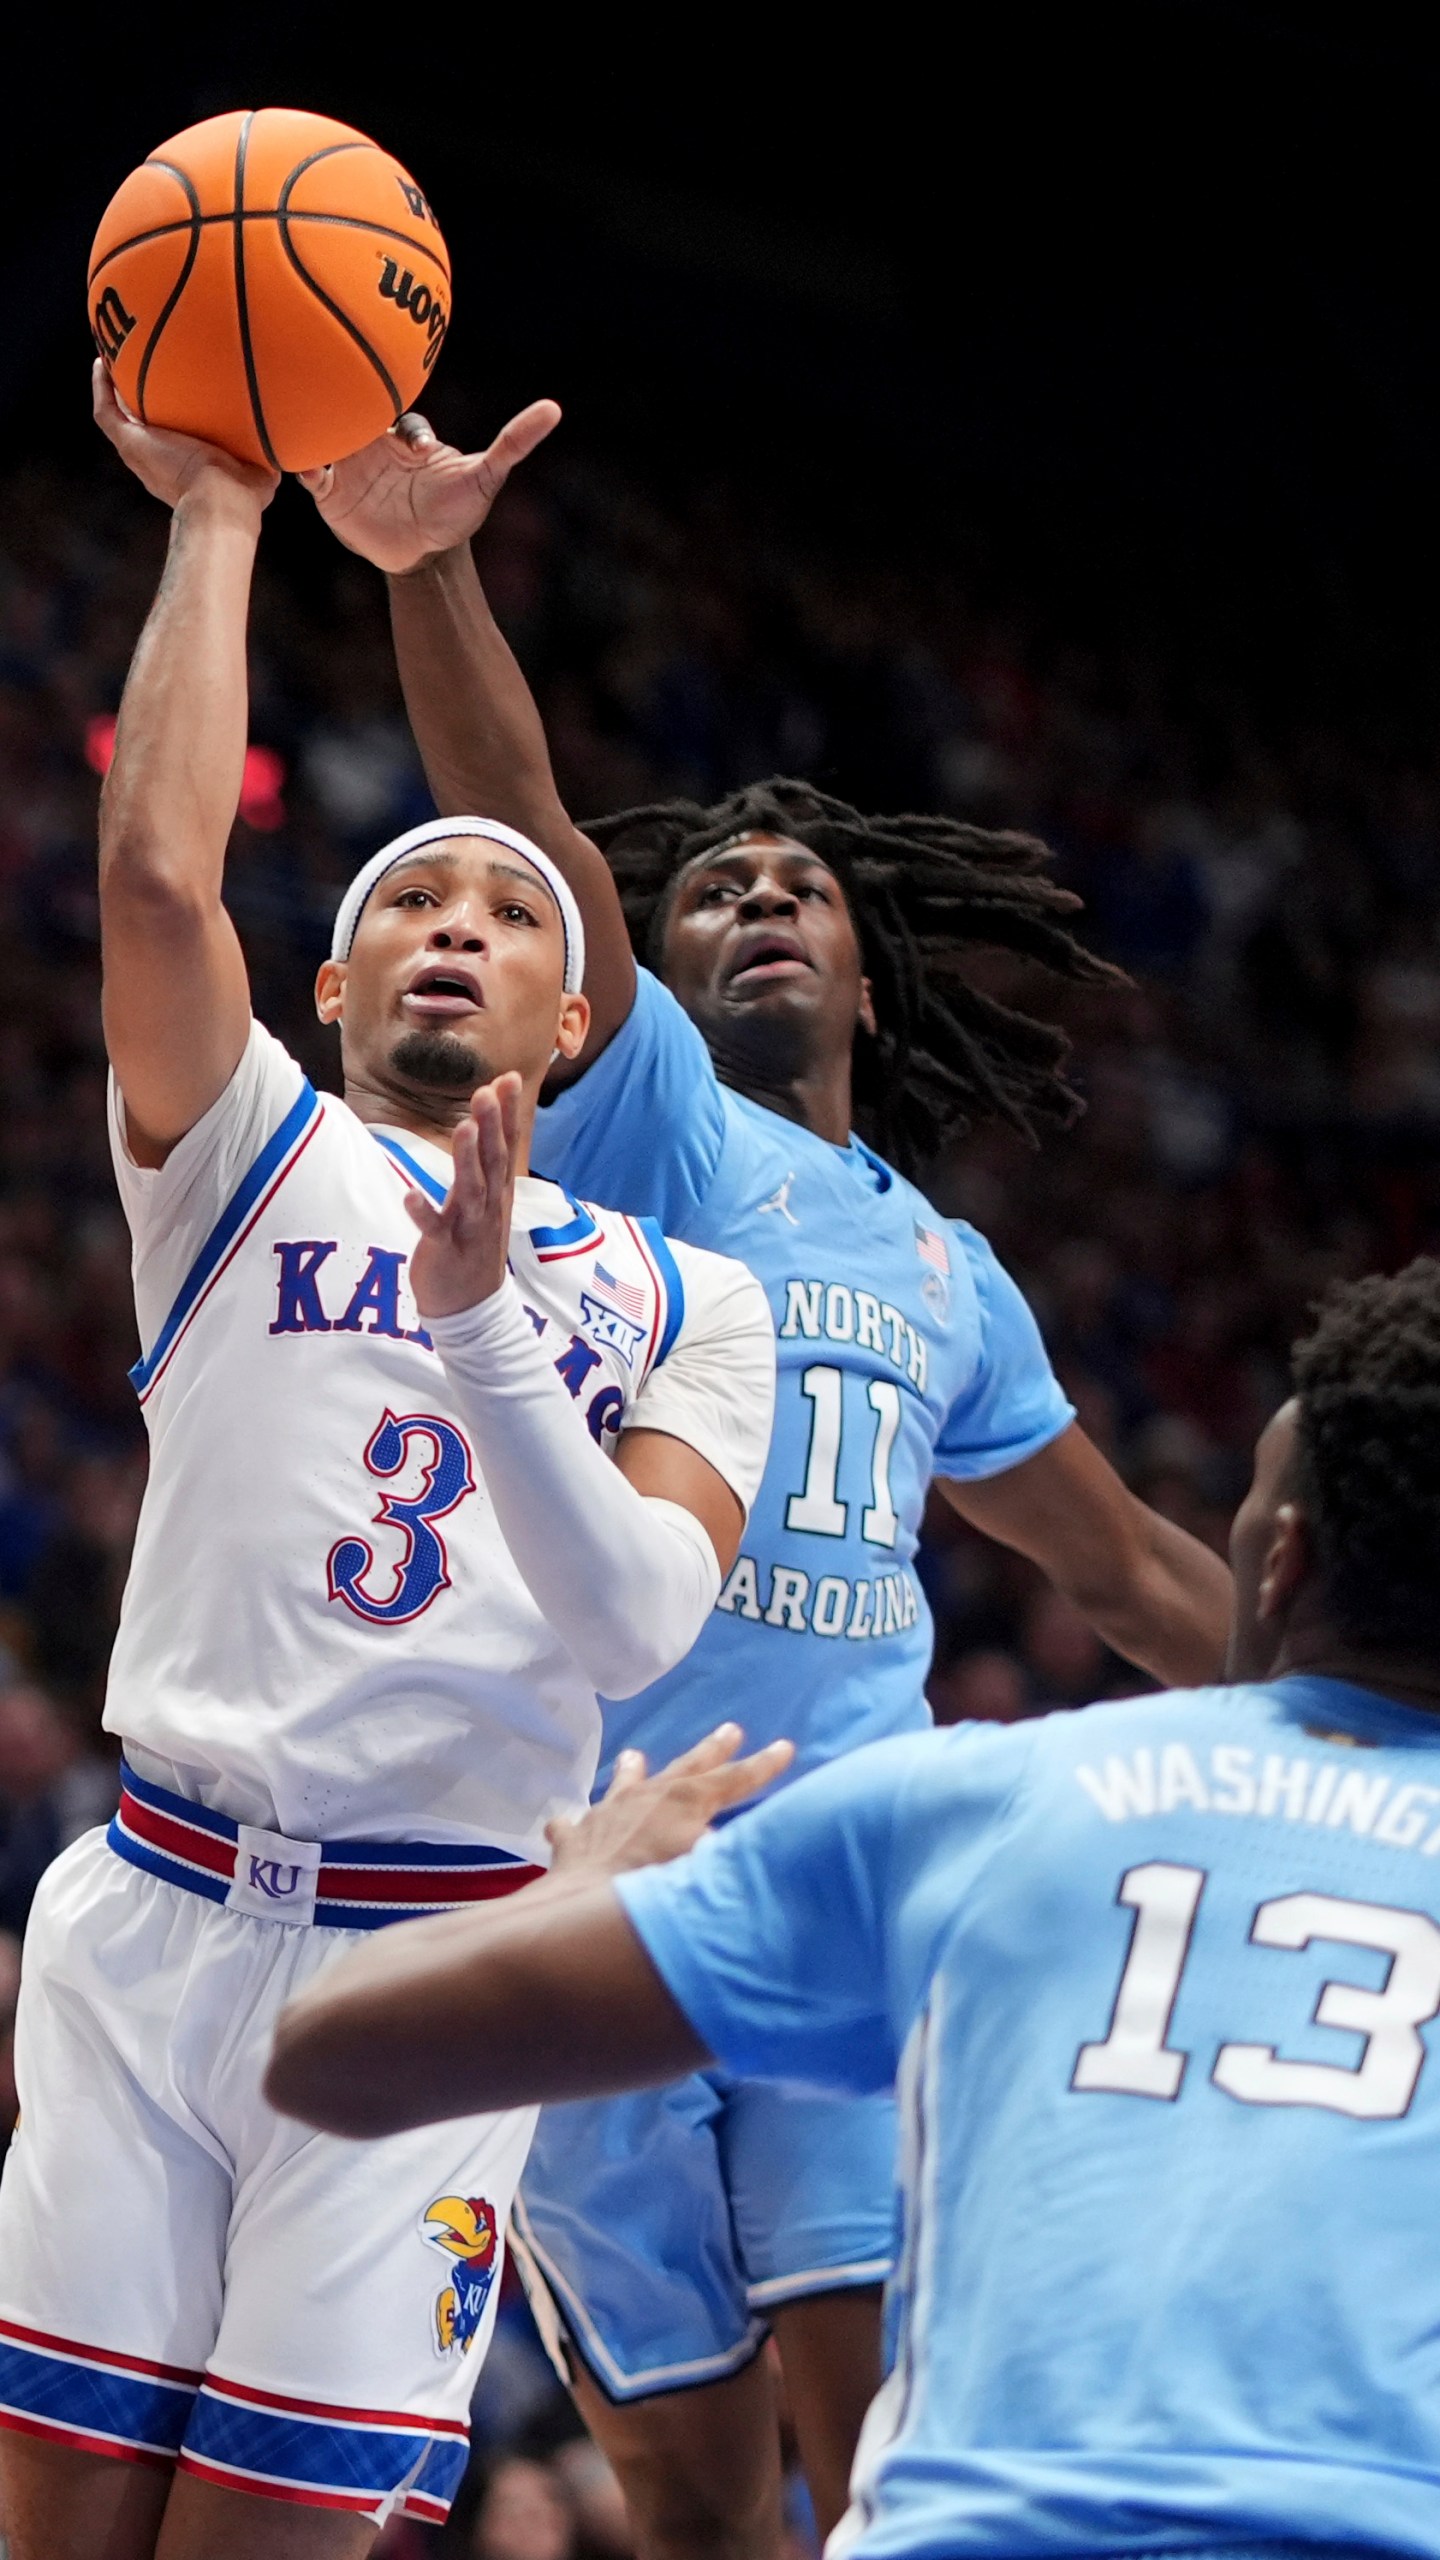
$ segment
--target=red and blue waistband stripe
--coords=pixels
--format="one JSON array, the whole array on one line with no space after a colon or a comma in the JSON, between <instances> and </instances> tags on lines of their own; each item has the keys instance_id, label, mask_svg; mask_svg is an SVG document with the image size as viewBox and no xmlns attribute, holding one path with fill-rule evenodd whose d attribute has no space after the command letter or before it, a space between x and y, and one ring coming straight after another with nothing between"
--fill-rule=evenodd
<instances>
[{"instance_id":1,"label":"red and blue waistband stripe","mask_svg":"<svg viewBox=\"0 0 1440 2560\"><path fill-rule=\"evenodd\" d=\"M0 2318L0 2426L75 2448L166 2468L177 2458L202 2375L92 2346Z\"/></svg>"},{"instance_id":2,"label":"red and blue waistband stripe","mask_svg":"<svg viewBox=\"0 0 1440 2560\"><path fill-rule=\"evenodd\" d=\"M238 1827L222 1816L143 1780L123 1760L120 1802L107 1834L110 1847L131 1863L221 1904L226 1900L235 1869Z\"/></svg>"},{"instance_id":3,"label":"red and blue waistband stripe","mask_svg":"<svg viewBox=\"0 0 1440 2560\"><path fill-rule=\"evenodd\" d=\"M323 1111L320 1100L307 1078L303 1080L296 1100L248 1170L196 1256L152 1348L128 1373L143 1403L204 1300L315 1133Z\"/></svg>"},{"instance_id":4,"label":"red and blue waistband stripe","mask_svg":"<svg viewBox=\"0 0 1440 2560\"><path fill-rule=\"evenodd\" d=\"M316 1890L315 1925L374 1929L398 1920L508 1895L537 1879L545 1870L512 1852L488 1845L346 1842L322 1851ZM225 1816L153 1784L122 1762L122 1798L108 1833L109 1845L130 1863L218 1903L226 1902L235 1870L238 1826Z\"/></svg>"},{"instance_id":5,"label":"red and blue waistband stripe","mask_svg":"<svg viewBox=\"0 0 1440 2560\"><path fill-rule=\"evenodd\" d=\"M465 2470L469 2431L465 2421L439 2420L416 2414L328 2407L255 2390L212 2373L204 2379L186 2432L179 2465L232 2488L344 2510L368 2512L408 2481L403 2503L409 2511L443 2522Z\"/></svg>"}]
</instances>

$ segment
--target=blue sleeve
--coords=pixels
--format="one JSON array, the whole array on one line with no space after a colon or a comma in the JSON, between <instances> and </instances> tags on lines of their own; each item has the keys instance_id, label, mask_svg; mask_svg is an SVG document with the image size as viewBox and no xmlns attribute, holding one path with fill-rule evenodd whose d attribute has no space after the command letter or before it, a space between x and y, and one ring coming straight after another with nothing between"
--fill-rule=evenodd
<instances>
[{"instance_id":1,"label":"blue sleeve","mask_svg":"<svg viewBox=\"0 0 1440 2560\"><path fill-rule=\"evenodd\" d=\"M633 1008L618 1032L584 1075L538 1112L532 1149L536 1170L581 1196L630 1213L651 1216L669 1233L681 1235L715 1179L725 1131L724 1099L705 1043L676 1000L650 972L640 969Z\"/></svg>"},{"instance_id":2,"label":"blue sleeve","mask_svg":"<svg viewBox=\"0 0 1440 2560\"><path fill-rule=\"evenodd\" d=\"M672 1995L712 2054L733 2072L862 2092L891 2086L914 2006L923 1995L935 1929L948 1927L978 1849L994 1839L994 1817L1010 1799L1021 1758L1012 1733L988 1730L902 1736L864 1747L805 1777L706 1839L683 1861L626 1874L616 1884L628 1915Z\"/></svg>"},{"instance_id":3,"label":"blue sleeve","mask_svg":"<svg viewBox=\"0 0 1440 2560\"><path fill-rule=\"evenodd\" d=\"M1049 1445L1075 1419L1075 1410L1055 1377L1036 1322L1026 1300L982 1236L962 1221L952 1222L975 1287L981 1319L981 1356L972 1380L950 1410L936 1445L932 1472L941 1477L972 1481L1004 1473Z\"/></svg>"}]
</instances>

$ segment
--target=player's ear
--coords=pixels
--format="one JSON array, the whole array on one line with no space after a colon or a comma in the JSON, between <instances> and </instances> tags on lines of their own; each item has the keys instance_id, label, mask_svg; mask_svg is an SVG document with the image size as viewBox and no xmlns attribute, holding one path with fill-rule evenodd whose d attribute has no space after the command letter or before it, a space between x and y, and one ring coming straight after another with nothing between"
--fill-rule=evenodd
<instances>
[{"instance_id":1,"label":"player's ear","mask_svg":"<svg viewBox=\"0 0 1440 2560\"><path fill-rule=\"evenodd\" d=\"M878 1037L878 1026L874 1005L872 984L868 978L862 976L857 1018L860 1027L871 1037Z\"/></svg>"},{"instance_id":2,"label":"player's ear","mask_svg":"<svg viewBox=\"0 0 1440 2560\"><path fill-rule=\"evenodd\" d=\"M347 971L346 963L328 959L321 964L315 983L315 999L317 1014L321 1022L328 1025L337 1021L342 1015Z\"/></svg>"},{"instance_id":3,"label":"player's ear","mask_svg":"<svg viewBox=\"0 0 1440 2560\"><path fill-rule=\"evenodd\" d=\"M1257 1596L1257 1616L1264 1622L1284 1616L1313 1565L1313 1545L1307 1516L1299 1503L1292 1500L1282 1503L1274 1516L1270 1541L1261 1570Z\"/></svg>"},{"instance_id":4,"label":"player's ear","mask_svg":"<svg viewBox=\"0 0 1440 2560\"><path fill-rule=\"evenodd\" d=\"M555 1042L556 1049L564 1059L573 1060L583 1047L591 1019L591 1006L584 994L567 994L562 998Z\"/></svg>"}]
</instances>

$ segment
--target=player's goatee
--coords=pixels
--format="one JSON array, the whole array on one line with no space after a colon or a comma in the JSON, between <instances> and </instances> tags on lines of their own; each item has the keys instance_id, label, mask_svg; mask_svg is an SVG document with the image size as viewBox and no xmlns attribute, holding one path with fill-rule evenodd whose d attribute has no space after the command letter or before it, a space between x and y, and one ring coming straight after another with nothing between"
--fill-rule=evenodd
<instances>
[{"instance_id":1,"label":"player's goatee","mask_svg":"<svg viewBox=\"0 0 1440 2560\"><path fill-rule=\"evenodd\" d=\"M391 1054L391 1068L406 1083L469 1093L490 1076L484 1061L452 1033L419 1030L406 1034Z\"/></svg>"}]
</instances>

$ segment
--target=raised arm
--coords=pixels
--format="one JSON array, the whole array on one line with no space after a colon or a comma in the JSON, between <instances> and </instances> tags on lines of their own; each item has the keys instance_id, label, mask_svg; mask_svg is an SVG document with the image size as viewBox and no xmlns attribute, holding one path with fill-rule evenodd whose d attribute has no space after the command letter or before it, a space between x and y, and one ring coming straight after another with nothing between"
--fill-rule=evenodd
<instances>
[{"instance_id":1,"label":"raised arm","mask_svg":"<svg viewBox=\"0 0 1440 2560\"><path fill-rule=\"evenodd\" d=\"M470 545L511 471L559 422L557 404L538 401L511 422L484 453L466 456L440 443L423 419L412 416L350 460L304 477L321 513L339 539L387 572L397 657L407 710L439 811L497 818L530 835L560 866L580 902L588 945L585 990L592 1007L591 1031L570 1075L580 1073L625 1020L634 998L635 969L627 928L607 863L570 820L557 791L540 716L524 676L484 598Z\"/></svg>"},{"instance_id":2,"label":"raised arm","mask_svg":"<svg viewBox=\"0 0 1440 2560\"><path fill-rule=\"evenodd\" d=\"M708 1394L726 1394L742 1427L724 1455L728 1476L680 1432L695 1425L693 1402L671 1430L664 1421L623 1431L613 1463L593 1437L535 1331L507 1262L513 1184L522 1149L520 1079L509 1073L478 1089L454 1137L452 1184L442 1207L413 1190L407 1203L421 1233L409 1266L415 1297L474 1445L502 1537L530 1596L596 1691L606 1697L630 1696L672 1668L692 1647L718 1596L763 1472L773 1407L774 1339L764 1295L746 1273L729 1314L723 1373L714 1343L702 1347ZM632 1409L643 1420L648 1408L644 1389Z\"/></svg>"},{"instance_id":3,"label":"raised arm","mask_svg":"<svg viewBox=\"0 0 1440 2560\"><path fill-rule=\"evenodd\" d=\"M223 1092L244 1050L251 1015L246 970L235 931L222 903L222 866L240 795L247 735L246 630L251 579L262 514L276 479L195 440L142 427L122 410L102 366L96 364L96 421L147 488L173 510L168 560L126 683L99 819L104 1037L124 1102L130 1151L141 1164L157 1165Z\"/></svg>"}]
</instances>

